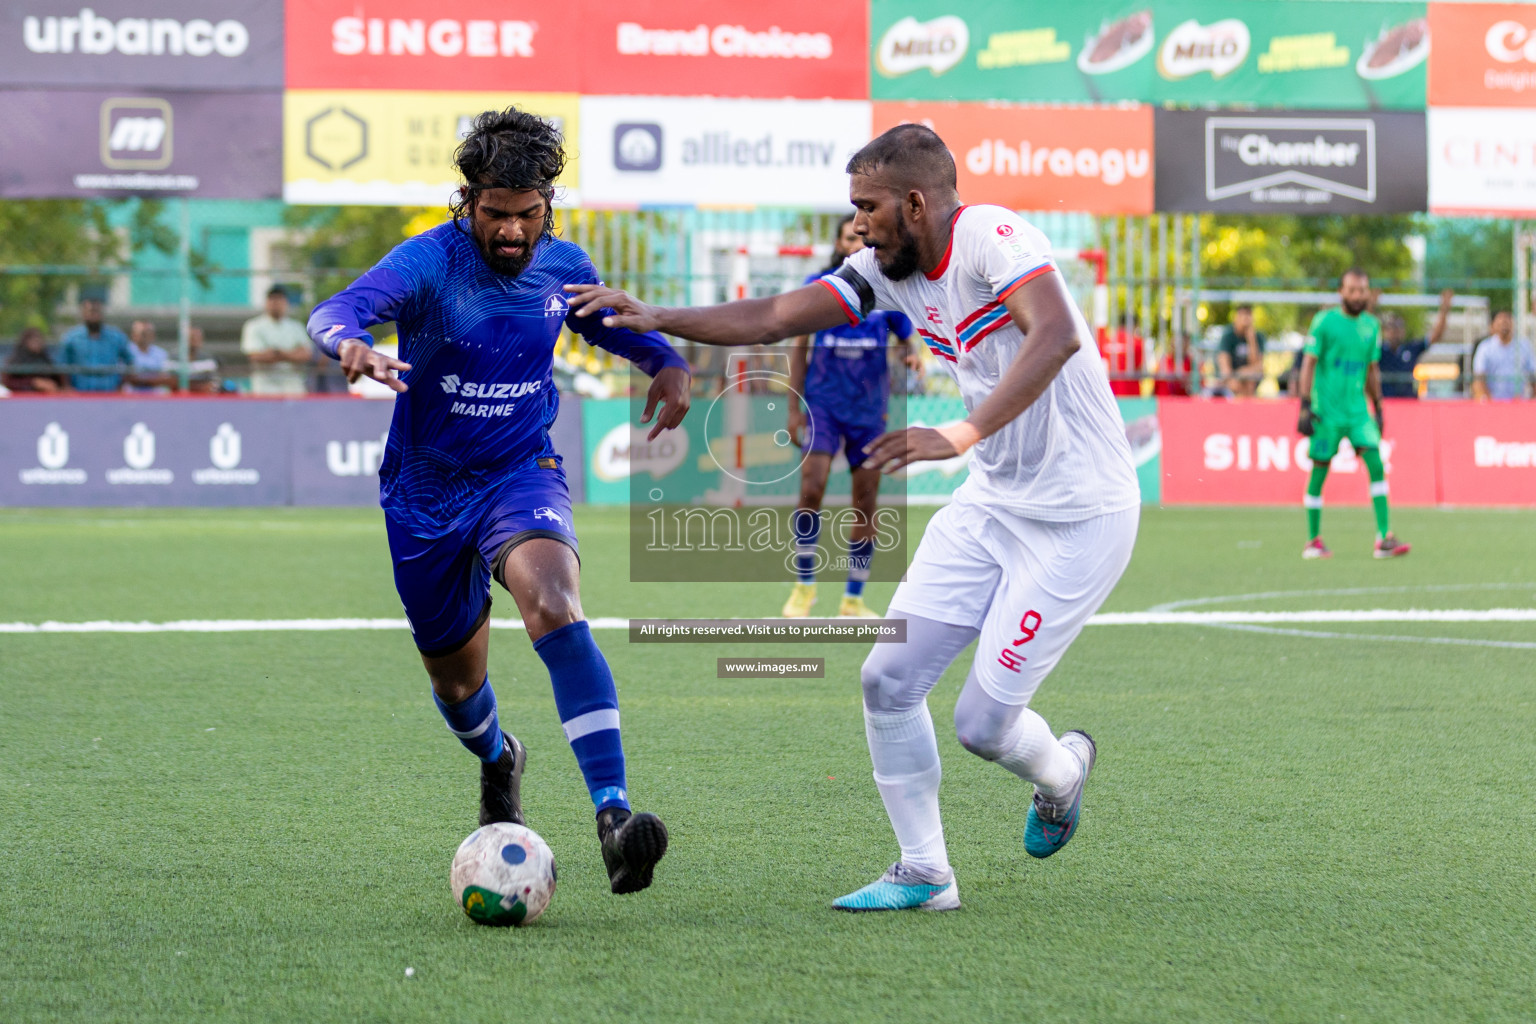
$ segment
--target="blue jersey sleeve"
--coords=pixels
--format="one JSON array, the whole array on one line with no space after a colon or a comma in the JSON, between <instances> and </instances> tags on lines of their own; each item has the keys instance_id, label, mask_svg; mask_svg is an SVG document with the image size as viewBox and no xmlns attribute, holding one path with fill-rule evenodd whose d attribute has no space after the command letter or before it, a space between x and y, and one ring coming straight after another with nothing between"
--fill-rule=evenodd
<instances>
[{"instance_id":1,"label":"blue jersey sleeve","mask_svg":"<svg viewBox=\"0 0 1536 1024\"><path fill-rule=\"evenodd\" d=\"M424 300L430 299L436 284L446 273L446 254L434 237L423 235L404 241L344 290L318 304L312 312L307 324L309 336L330 358L339 358L339 345L350 338L372 345L367 328L378 324L409 319Z\"/></svg>"},{"instance_id":2,"label":"blue jersey sleeve","mask_svg":"<svg viewBox=\"0 0 1536 1024\"><path fill-rule=\"evenodd\" d=\"M902 339L906 339L914 335L914 328L909 318L903 313L896 311L886 311L887 322L890 332Z\"/></svg>"},{"instance_id":3,"label":"blue jersey sleeve","mask_svg":"<svg viewBox=\"0 0 1536 1024\"><path fill-rule=\"evenodd\" d=\"M602 322L602 318L614 312L609 307L584 317L567 315L566 325L589 343L627 359L649 376L654 377L664 368L675 367L688 371L689 365L658 332L639 333L623 328L606 327ZM601 282L589 260L584 262L577 279L571 280L571 284L597 284Z\"/></svg>"}]
</instances>

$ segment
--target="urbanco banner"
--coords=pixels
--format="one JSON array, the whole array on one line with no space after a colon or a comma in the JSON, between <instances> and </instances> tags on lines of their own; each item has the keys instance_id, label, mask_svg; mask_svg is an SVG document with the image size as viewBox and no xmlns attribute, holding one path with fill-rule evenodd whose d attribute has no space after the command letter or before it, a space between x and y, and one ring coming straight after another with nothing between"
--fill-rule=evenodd
<instances>
[{"instance_id":1,"label":"urbanco banner","mask_svg":"<svg viewBox=\"0 0 1536 1024\"><path fill-rule=\"evenodd\" d=\"M1536 216L1536 110L1506 108L1446 108L1431 108L1428 113L1429 207L1436 214L1484 216Z\"/></svg>"},{"instance_id":2,"label":"urbanco banner","mask_svg":"<svg viewBox=\"0 0 1536 1024\"><path fill-rule=\"evenodd\" d=\"M0 198L72 198L92 196L182 196L253 199L279 197L282 185L281 135L282 105L280 92L176 92L133 88L112 91L97 89L6 90L3 94L6 113L0 119Z\"/></svg>"},{"instance_id":3,"label":"urbanco banner","mask_svg":"<svg viewBox=\"0 0 1536 1024\"><path fill-rule=\"evenodd\" d=\"M273 0L0 0L0 86L138 86L159 88L232 90L279 89L283 86L283 6Z\"/></svg>"},{"instance_id":4,"label":"urbanco banner","mask_svg":"<svg viewBox=\"0 0 1536 1024\"><path fill-rule=\"evenodd\" d=\"M1525 4L1488 4L1430 3L1428 18L1435 45L1428 62L1428 101L1431 106L1492 107L1496 106L1529 107L1536 103L1536 6Z\"/></svg>"},{"instance_id":5,"label":"urbanco banner","mask_svg":"<svg viewBox=\"0 0 1536 1024\"><path fill-rule=\"evenodd\" d=\"M583 204L619 206L656 205L792 206L832 210L849 209L846 162L870 138L871 110L869 102L826 100L769 100L620 96L582 96L580 104L581 197Z\"/></svg>"},{"instance_id":6,"label":"urbanco banner","mask_svg":"<svg viewBox=\"0 0 1536 1024\"><path fill-rule=\"evenodd\" d=\"M551 119L566 135L566 169L558 183L557 203L575 204L581 163L578 157L578 98L573 94L289 90L284 97L283 196L287 202L299 204L445 205L462 182L451 157L477 114L514 106Z\"/></svg>"},{"instance_id":7,"label":"urbanco banner","mask_svg":"<svg viewBox=\"0 0 1536 1024\"><path fill-rule=\"evenodd\" d=\"M113 398L22 398L0 401L0 506L149 506L378 505L380 469L394 405L393 401L349 398L260 399ZM551 429L552 443L562 458L573 502L585 500L580 398L562 394L559 416Z\"/></svg>"},{"instance_id":8,"label":"urbanco banner","mask_svg":"<svg viewBox=\"0 0 1536 1024\"><path fill-rule=\"evenodd\" d=\"M1156 144L1156 206L1157 210L1274 213L1393 213L1425 210L1428 190L1424 114L1415 112L1251 111L1159 110L1155 114Z\"/></svg>"},{"instance_id":9,"label":"urbanco banner","mask_svg":"<svg viewBox=\"0 0 1536 1024\"><path fill-rule=\"evenodd\" d=\"M973 103L875 102L872 129L876 134L906 121L928 125L944 139L956 161L960 196L967 202L996 204L1013 209L1074 211L1105 215L1141 215L1153 211L1153 114L1150 106L1020 107Z\"/></svg>"}]
</instances>

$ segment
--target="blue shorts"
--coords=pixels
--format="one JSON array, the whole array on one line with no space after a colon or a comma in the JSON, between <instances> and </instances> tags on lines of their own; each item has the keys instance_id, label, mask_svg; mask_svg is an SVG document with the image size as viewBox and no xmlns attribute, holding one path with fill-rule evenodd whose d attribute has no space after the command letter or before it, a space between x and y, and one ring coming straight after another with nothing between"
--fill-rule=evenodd
<instances>
[{"instance_id":1,"label":"blue shorts","mask_svg":"<svg viewBox=\"0 0 1536 1024\"><path fill-rule=\"evenodd\" d=\"M538 537L552 537L578 549L566 479L558 458L545 457L530 461L507 477L473 510L467 510L444 535L428 538L416 536L386 513L385 518L396 586L418 648L427 657L441 657L461 649L489 616L491 584L508 552L524 541Z\"/></svg>"},{"instance_id":2,"label":"blue shorts","mask_svg":"<svg viewBox=\"0 0 1536 1024\"><path fill-rule=\"evenodd\" d=\"M886 417L883 412L876 418L843 419L825 406L807 403L807 452L824 452L835 456L840 446L844 447L846 457L850 468L858 468L866 458L864 447L885 432Z\"/></svg>"}]
</instances>

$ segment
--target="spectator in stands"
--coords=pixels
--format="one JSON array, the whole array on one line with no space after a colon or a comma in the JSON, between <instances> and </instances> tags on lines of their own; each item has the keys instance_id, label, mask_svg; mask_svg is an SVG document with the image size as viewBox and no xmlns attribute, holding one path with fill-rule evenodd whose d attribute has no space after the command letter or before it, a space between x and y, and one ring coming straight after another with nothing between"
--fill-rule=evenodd
<instances>
[{"instance_id":1,"label":"spectator in stands","mask_svg":"<svg viewBox=\"0 0 1536 1024\"><path fill-rule=\"evenodd\" d=\"M1502 310L1495 313L1492 322L1492 334L1478 343L1473 357L1473 398L1480 401L1526 398L1530 382L1536 381L1536 354L1529 339L1514 336L1513 318L1509 311Z\"/></svg>"},{"instance_id":2,"label":"spectator in stands","mask_svg":"<svg viewBox=\"0 0 1536 1024\"><path fill-rule=\"evenodd\" d=\"M44 333L36 327L28 327L21 332L0 373L0 385L13 392L54 393L67 390L67 377L62 373L50 372L46 369L55 365L48 351Z\"/></svg>"},{"instance_id":3,"label":"spectator in stands","mask_svg":"<svg viewBox=\"0 0 1536 1024\"><path fill-rule=\"evenodd\" d=\"M154 324L146 320L136 320L131 324L129 337L132 343L132 371L125 389L137 393L167 393L174 388L178 380L177 376L170 371L170 357L164 348L155 343L156 331Z\"/></svg>"},{"instance_id":4,"label":"spectator in stands","mask_svg":"<svg viewBox=\"0 0 1536 1024\"><path fill-rule=\"evenodd\" d=\"M306 372L313 353L313 347L303 325L288 317L289 297L286 288L276 284L268 291L264 313L247 321L242 328L241 350L252 362L251 389L254 394L279 395L305 394L306 390Z\"/></svg>"},{"instance_id":5,"label":"spectator in stands","mask_svg":"<svg viewBox=\"0 0 1536 1024\"><path fill-rule=\"evenodd\" d=\"M100 292L83 292L79 307L81 323L65 332L60 341L59 362L71 370L71 386L77 391L100 392L118 391L122 387L125 372L133 366L133 347L128 338L120 329L104 323L104 295Z\"/></svg>"},{"instance_id":6,"label":"spectator in stands","mask_svg":"<svg viewBox=\"0 0 1536 1024\"><path fill-rule=\"evenodd\" d=\"M1405 340L1406 328L1402 317L1391 312L1381 315L1382 333L1382 350L1378 361L1383 397L1417 398L1418 387L1413 374L1417 363L1427 349L1440 341L1444 333L1454 294L1453 289L1445 289L1441 294L1437 316L1426 339Z\"/></svg>"},{"instance_id":7,"label":"spectator in stands","mask_svg":"<svg viewBox=\"0 0 1536 1024\"><path fill-rule=\"evenodd\" d=\"M203 355L204 333L202 327L190 326L188 334L188 391L192 393L218 393L221 388L217 360Z\"/></svg>"},{"instance_id":8,"label":"spectator in stands","mask_svg":"<svg viewBox=\"0 0 1536 1024\"><path fill-rule=\"evenodd\" d=\"M1217 354L1218 374L1229 393L1236 397L1252 397L1264 375L1263 354L1266 341L1265 335L1255 329L1252 305L1242 304L1233 309L1232 320L1221 336Z\"/></svg>"}]
</instances>

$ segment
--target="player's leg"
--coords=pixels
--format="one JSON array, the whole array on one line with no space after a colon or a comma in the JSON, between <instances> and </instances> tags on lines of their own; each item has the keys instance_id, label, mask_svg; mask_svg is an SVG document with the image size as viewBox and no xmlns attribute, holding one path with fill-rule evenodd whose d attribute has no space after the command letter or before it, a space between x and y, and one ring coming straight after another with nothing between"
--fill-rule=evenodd
<instances>
[{"instance_id":1,"label":"player's leg","mask_svg":"<svg viewBox=\"0 0 1536 1024\"><path fill-rule=\"evenodd\" d=\"M934 516L887 616L907 620L904 644L875 644L861 672L866 730L876 782L900 846L901 858L874 883L833 902L835 907L846 910L951 909L958 905L958 893L945 849L938 800L941 772L933 724L925 696L955 657L973 640L984 617L999 570L972 535L984 513L962 503L952 503Z\"/></svg>"},{"instance_id":2,"label":"player's leg","mask_svg":"<svg viewBox=\"0 0 1536 1024\"><path fill-rule=\"evenodd\" d=\"M856 519L849 532L848 554L849 568L845 591L839 610L839 616L876 618L878 614L869 608L863 598L864 587L868 580L875 547L875 521L881 477L877 469L864 467L864 447L883 432L876 424L860 430L850 431L847 437L846 451L851 470L852 506Z\"/></svg>"},{"instance_id":3,"label":"player's leg","mask_svg":"<svg viewBox=\"0 0 1536 1024\"><path fill-rule=\"evenodd\" d=\"M501 821L524 822L520 801L520 781L527 754L516 738L501 730L496 699L487 670L490 571L475 546L455 531L441 538L421 539L386 515L387 532L395 569L396 585L432 686L434 700L450 731L481 761L480 825Z\"/></svg>"},{"instance_id":4,"label":"player's leg","mask_svg":"<svg viewBox=\"0 0 1536 1024\"><path fill-rule=\"evenodd\" d=\"M1336 453L1341 439L1339 431L1325 421L1317 420L1309 447L1309 457L1313 463L1303 501L1306 514L1308 533L1308 542L1303 551L1303 559L1320 559L1331 558L1332 553L1320 537L1320 527L1323 504L1323 488L1329 472L1331 460Z\"/></svg>"},{"instance_id":5,"label":"player's leg","mask_svg":"<svg viewBox=\"0 0 1536 1024\"><path fill-rule=\"evenodd\" d=\"M1140 512L1134 509L1073 523L1046 523L1000 514L990 524L986 541L1006 567L981 631L975 661L955 712L956 735L967 749L1006 768L1036 787L1025 830L1025 849L1035 857L1051 856L1073 836L1080 811L1083 790L1096 755L1092 739L1082 730L1069 730L1058 741L1043 718L1026 707L1032 696L1113 589L1131 559Z\"/></svg>"},{"instance_id":6,"label":"player's leg","mask_svg":"<svg viewBox=\"0 0 1536 1024\"><path fill-rule=\"evenodd\" d=\"M1379 559L1399 557L1409 553L1411 545L1399 541L1391 529L1388 499L1388 489L1383 462L1380 453L1380 434L1375 422L1368 420L1357 425L1351 435L1351 441L1366 467L1370 482L1370 491L1376 525L1376 539L1372 555Z\"/></svg>"},{"instance_id":7,"label":"player's leg","mask_svg":"<svg viewBox=\"0 0 1536 1024\"><path fill-rule=\"evenodd\" d=\"M948 861L938 801L941 773L935 731L925 698L944 671L977 636L974 627L949 624L892 609L891 617L906 620L905 644L875 644L861 671L866 732L876 782L899 845L900 857L878 880L833 902L834 908L853 911L907 909L948 910L959 906L958 887Z\"/></svg>"},{"instance_id":8,"label":"player's leg","mask_svg":"<svg viewBox=\"0 0 1536 1024\"><path fill-rule=\"evenodd\" d=\"M819 557L820 512L832 459L832 452L812 449L802 463L799 501L791 522L795 545L794 562L797 581L781 612L784 617L807 617L816 601L816 579ZM819 441L825 444L826 426L823 418L813 408L808 414L806 430L810 432L808 447ZM817 436L819 422L821 435Z\"/></svg>"},{"instance_id":9,"label":"player's leg","mask_svg":"<svg viewBox=\"0 0 1536 1024\"><path fill-rule=\"evenodd\" d=\"M492 543L509 533L498 545L493 567L498 579L515 600L533 646L549 671L558 714L594 804L599 837L612 892L636 892L650 885L654 868L669 843L665 825L652 813L631 814L616 688L610 667L595 642L580 603L578 562L563 474L557 479L539 478L516 489L522 508L502 516L489 536ZM547 502L534 510L529 518L529 503Z\"/></svg>"}]
</instances>

